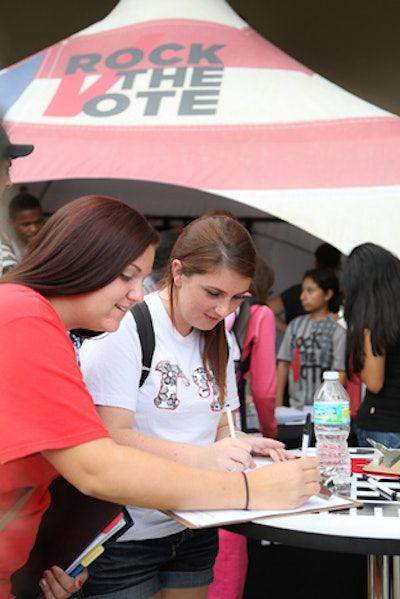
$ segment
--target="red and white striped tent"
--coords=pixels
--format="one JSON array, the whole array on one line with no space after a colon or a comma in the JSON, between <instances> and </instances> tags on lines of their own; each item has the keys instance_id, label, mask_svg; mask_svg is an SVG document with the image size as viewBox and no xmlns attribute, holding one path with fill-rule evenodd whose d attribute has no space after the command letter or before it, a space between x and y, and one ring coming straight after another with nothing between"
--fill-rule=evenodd
<instances>
[{"instance_id":1,"label":"red and white striped tent","mask_svg":"<svg viewBox=\"0 0 400 599\"><path fill-rule=\"evenodd\" d=\"M293 236L293 244L315 249L315 237L328 241L346 253L359 243L372 240L400 254L398 224L400 213L400 118L352 95L301 65L256 33L222 0L120 0L112 12L103 20L0 73L0 96L7 129L15 142L34 142L35 153L13 165L13 181L28 183L31 192L43 194L46 208L51 211L74 197L88 193L103 193L129 201L148 215L196 215L217 207L229 207L240 216L272 215L300 228L305 233L287 229L284 236Z\"/></svg>"}]
</instances>

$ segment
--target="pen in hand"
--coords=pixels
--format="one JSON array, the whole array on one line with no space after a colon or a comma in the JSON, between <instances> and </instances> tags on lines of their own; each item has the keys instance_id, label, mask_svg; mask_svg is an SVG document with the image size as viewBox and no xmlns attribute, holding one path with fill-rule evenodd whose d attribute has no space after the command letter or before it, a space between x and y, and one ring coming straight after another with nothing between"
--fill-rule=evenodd
<instances>
[{"instance_id":1,"label":"pen in hand","mask_svg":"<svg viewBox=\"0 0 400 599\"><path fill-rule=\"evenodd\" d=\"M302 457L306 457L308 451L309 445L311 438L312 430L311 415L312 414L308 413L306 419L303 431L302 440Z\"/></svg>"},{"instance_id":2,"label":"pen in hand","mask_svg":"<svg viewBox=\"0 0 400 599\"><path fill-rule=\"evenodd\" d=\"M226 403L225 407L228 421L229 431L229 435L231 438L235 438L236 436L235 428L233 420L231 408L229 403Z\"/></svg>"}]
</instances>

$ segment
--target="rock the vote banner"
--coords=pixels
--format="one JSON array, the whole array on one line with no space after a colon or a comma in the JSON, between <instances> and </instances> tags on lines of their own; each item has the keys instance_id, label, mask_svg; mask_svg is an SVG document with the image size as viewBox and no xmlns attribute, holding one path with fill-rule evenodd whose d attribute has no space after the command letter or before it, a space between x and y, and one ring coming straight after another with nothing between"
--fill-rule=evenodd
<instances>
[{"instance_id":1,"label":"rock the vote banner","mask_svg":"<svg viewBox=\"0 0 400 599\"><path fill-rule=\"evenodd\" d=\"M306 81L312 72L288 57L249 28L239 29L214 23L169 20L128 26L88 35L80 34L53 46L19 66L20 77L25 76L25 88L8 113L9 120L24 120L32 122L43 119L48 122L69 119L75 123L96 124L102 119L110 119L110 123L129 122L133 124L148 124L154 118L158 124L173 122L254 122L263 117L266 105L257 107L257 85L262 92L269 77L271 86L281 70L289 68L296 77L303 72ZM274 100L270 94L270 113L274 102L283 100L277 95ZM265 53L265 44L269 44L269 52ZM259 70L258 76L254 77L254 69ZM27 110L27 96L31 99Z\"/></svg>"},{"instance_id":2,"label":"rock the vote banner","mask_svg":"<svg viewBox=\"0 0 400 599\"><path fill-rule=\"evenodd\" d=\"M352 188L398 184L398 165L387 157L396 154L400 120L324 79L277 48L236 17L228 23L184 18L151 19L129 24L119 21L107 29L107 18L100 28L89 28L0 73L0 103L13 139L16 143L28 140L36 145L30 161L17 161L13 172L14 182L90 178L139 179L169 183L211 191L234 190L227 196L242 199L241 191L261 193L256 206L264 209L265 191ZM382 139L387 150L382 151Z\"/></svg>"}]
</instances>

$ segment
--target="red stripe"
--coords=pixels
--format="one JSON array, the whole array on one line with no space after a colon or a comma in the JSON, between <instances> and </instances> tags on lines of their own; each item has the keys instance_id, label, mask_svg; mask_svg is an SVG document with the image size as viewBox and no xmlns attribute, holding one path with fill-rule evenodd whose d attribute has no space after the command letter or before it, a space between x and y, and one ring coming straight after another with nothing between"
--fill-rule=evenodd
<instances>
[{"instance_id":1,"label":"red stripe","mask_svg":"<svg viewBox=\"0 0 400 599\"><path fill-rule=\"evenodd\" d=\"M227 190L288 189L359 187L400 184L400 119L396 117L380 118L298 124L213 127L114 127L41 126L24 123L11 126L13 141L22 143L28 140L35 144L36 150L29 158L15 161L13 168L14 182L74 178L120 178L150 180L204 189Z\"/></svg>"}]
</instances>

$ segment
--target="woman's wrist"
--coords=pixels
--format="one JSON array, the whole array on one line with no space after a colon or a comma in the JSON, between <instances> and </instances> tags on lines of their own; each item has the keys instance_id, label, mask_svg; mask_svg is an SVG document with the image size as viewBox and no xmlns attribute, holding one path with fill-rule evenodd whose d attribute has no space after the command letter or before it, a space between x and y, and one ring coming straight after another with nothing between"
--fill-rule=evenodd
<instances>
[{"instance_id":1,"label":"woman's wrist","mask_svg":"<svg viewBox=\"0 0 400 599\"><path fill-rule=\"evenodd\" d=\"M245 505L244 509L247 510L249 509L250 496L249 485L248 479L246 474L247 473L242 471L240 474L242 475L245 487Z\"/></svg>"}]
</instances>

